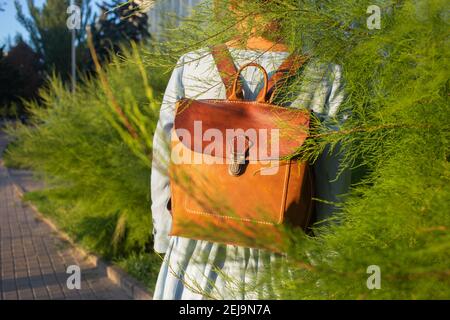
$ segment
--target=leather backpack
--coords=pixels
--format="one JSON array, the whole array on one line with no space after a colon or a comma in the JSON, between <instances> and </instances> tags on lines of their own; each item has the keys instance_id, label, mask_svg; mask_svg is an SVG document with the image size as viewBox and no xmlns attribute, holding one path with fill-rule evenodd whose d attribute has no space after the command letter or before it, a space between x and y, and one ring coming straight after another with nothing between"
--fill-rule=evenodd
<instances>
[{"instance_id":1,"label":"leather backpack","mask_svg":"<svg viewBox=\"0 0 450 320\"><path fill-rule=\"evenodd\" d=\"M287 249L286 229L299 228L306 230L310 222L312 213L313 180L308 163L299 161L294 155L307 138L310 118L308 110L283 107L272 104L275 91L297 72L306 59L293 53L288 57L270 79L262 66L252 62L237 70L226 45L220 45L212 48L212 53L226 89L227 99L199 100L184 98L177 102L171 146L171 162L169 169L171 184L171 210L173 219L171 234L188 238L255 248L260 248L281 252ZM255 102L244 100L242 88L239 79L242 70L251 66L259 68L264 76L264 85Z\"/></svg>"}]
</instances>

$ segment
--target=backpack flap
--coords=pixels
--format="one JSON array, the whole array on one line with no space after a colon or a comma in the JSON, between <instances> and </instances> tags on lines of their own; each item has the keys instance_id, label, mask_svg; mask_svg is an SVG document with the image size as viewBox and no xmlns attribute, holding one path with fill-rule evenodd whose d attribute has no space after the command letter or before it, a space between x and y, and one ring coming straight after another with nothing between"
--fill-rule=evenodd
<instances>
[{"instance_id":1,"label":"backpack flap","mask_svg":"<svg viewBox=\"0 0 450 320\"><path fill-rule=\"evenodd\" d=\"M203 100L181 99L177 104L174 128L176 136L186 147L194 152L214 157L220 157L224 159L233 157L230 147L230 142L237 140L243 145L247 139L250 145L245 159L249 161L261 161L285 159L294 156L306 139L308 135L310 115L307 110L293 109L262 103L258 103L251 101Z\"/></svg>"}]
</instances>

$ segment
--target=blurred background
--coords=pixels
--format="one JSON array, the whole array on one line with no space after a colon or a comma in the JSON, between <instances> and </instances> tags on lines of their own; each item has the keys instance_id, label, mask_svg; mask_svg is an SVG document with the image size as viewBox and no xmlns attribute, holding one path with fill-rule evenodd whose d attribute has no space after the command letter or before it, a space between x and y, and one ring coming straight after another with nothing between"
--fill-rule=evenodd
<instances>
[{"instance_id":1,"label":"blurred background","mask_svg":"<svg viewBox=\"0 0 450 320\"><path fill-rule=\"evenodd\" d=\"M4 0L0 2L0 116L8 118L14 117L25 118L26 112L22 101L38 98L38 91L49 75L56 75L65 82L75 78L77 74L91 74L93 70L92 58L87 47L87 27L91 30L95 49L101 62L106 61L111 54L117 54L133 42L150 45L154 42L164 41L164 30L177 24L180 17L185 17L200 0L181 0L151 1L143 0L129 1L113 0L107 1L91 0ZM70 11L69 5L76 5L81 11ZM71 18L81 21L71 20L76 29L68 29Z\"/></svg>"},{"instance_id":2,"label":"blurred background","mask_svg":"<svg viewBox=\"0 0 450 320\"><path fill-rule=\"evenodd\" d=\"M158 118L161 99L169 76L177 56L164 53L164 45L172 32L200 1L198 0L131 1L115 0L102 1L96 0L0 0L0 128L0 138L7 147L2 156L5 165L26 177L23 187L29 191L23 199L31 202L81 246L118 265L144 283L149 288L153 288L161 261L160 257L153 252L149 184L153 132Z\"/></svg>"}]
</instances>

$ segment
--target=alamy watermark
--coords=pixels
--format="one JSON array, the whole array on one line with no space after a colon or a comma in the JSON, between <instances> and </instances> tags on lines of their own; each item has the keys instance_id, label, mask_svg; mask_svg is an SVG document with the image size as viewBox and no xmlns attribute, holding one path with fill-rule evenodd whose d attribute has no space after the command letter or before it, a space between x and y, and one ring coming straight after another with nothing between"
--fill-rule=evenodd
<instances>
[{"instance_id":1,"label":"alamy watermark","mask_svg":"<svg viewBox=\"0 0 450 320\"><path fill-rule=\"evenodd\" d=\"M278 173L279 169L278 165L280 156L280 134L279 129L274 128L270 129L261 129L249 128L245 130L241 128L225 129L210 128L203 130L202 121L194 121L193 127L193 131L181 128L175 130L172 140L177 142L171 150L171 160L173 164L217 164L244 165L247 163L257 163L266 167L260 171L260 175L273 175Z\"/></svg>"},{"instance_id":2,"label":"alamy watermark","mask_svg":"<svg viewBox=\"0 0 450 320\"><path fill-rule=\"evenodd\" d=\"M67 9L68 18L66 22L66 24L69 30L75 30L73 29L80 30L81 28L81 9L79 6L75 5L70 5Z\"/></svg>"},{"instance_id":3,"label":"alamy watermark","mask_svg":"<svg viewBox=\"0 0 450 320\"><path fill-rule=\"evenodd\" d=\"M367 28L370 30L379 29L377 30L381 29L381 9L379 6L375 5L371 5L367 8L366 13L371 15L367 18Z\"/></svg>"},{"instance_id":4,"label":"alamy watermark","mask_svg":"<svg viewBox=\"0 0 450 320\"><path fill-rule=\"evenodd\" d=\"M367 278L366 285L369 290L377 289L381 289L381 270L379 266L377 265L370 265L369 267L368 265L366 272L371 275Z\"/></svg>"},{"instance_id":5,"label":"alamy watermark","mask_svg":"<svg viewBox=\"0 0 450 320\"><path fill-rule=\"evenodd\" d=\"M67 277L66 285L69 290L73 290L75 289L80 290L81 288L81 268L77 265L71 265L67 267L66 273L71 275Z\"/></svg>"}]
</instances>

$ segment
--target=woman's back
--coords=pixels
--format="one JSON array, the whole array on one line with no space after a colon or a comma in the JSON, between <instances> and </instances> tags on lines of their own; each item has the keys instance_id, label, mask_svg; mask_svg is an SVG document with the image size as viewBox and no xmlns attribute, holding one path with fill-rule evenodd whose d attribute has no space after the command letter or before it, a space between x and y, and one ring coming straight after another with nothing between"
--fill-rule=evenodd
<instances>
[{"instance_id":1,"label":"woman's back","mask_svg":"<svg viewBox=\"0 0 450 320\"><path fill-rule=\"evenodd\" d=\"M164 97L154 143L154 158L152 166L152 211L154 227L155 250L166 254L158 279L154 295L154 299L201 299L207 297L230 299L247 299L258 298L260 292L270 292L270 288L253 288L251 284L256 284L267 264L277 258L275 254L260 250L168 236L171 224L171 217L168 207L170 196L169 179L167 174L168 150L167 145L173 125L176 101L184 97L196 99L226 99L226 90L209 49L201 49L183 55L179 60L170 80ZM308 65L302 73L304 84L291 107L304 107L312 110L322 117L330 117L342 99L341 95L340 70L337 66L325 66L312 63ZM289 52L277 51L260 51L230 48L230 52L237 68L249 62L256 62L265 68L270 77L288 56ZM317 166L316 179L322 191L317 193L330 201L334 200L336 194L340 194L348 183L346 176L341 182L336 182L334 189L329 187L331 174L336 173L338 169L338 159L325 160ZM254 100L263 86L263 76L257 68L246 68L242 74L244 98L248 100Z\"/></svg>"}]
</instances>

